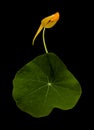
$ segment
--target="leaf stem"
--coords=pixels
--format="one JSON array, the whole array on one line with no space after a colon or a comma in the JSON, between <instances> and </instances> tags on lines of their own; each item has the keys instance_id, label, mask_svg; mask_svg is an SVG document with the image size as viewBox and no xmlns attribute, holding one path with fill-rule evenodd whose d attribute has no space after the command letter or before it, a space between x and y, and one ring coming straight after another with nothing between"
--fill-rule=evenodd
<instances>
[{"instance_id":1,"label":"leaf stem","mask_svg":"<svg viewBox=\"0 0 94 130\"><path fill-rule=\"evenodd\" d=\"M42 34L43 40L44 48L46 53L48 53L48 52L45 40L45 28L43 28L43 36Z\"/></svg>"}]
</instances>

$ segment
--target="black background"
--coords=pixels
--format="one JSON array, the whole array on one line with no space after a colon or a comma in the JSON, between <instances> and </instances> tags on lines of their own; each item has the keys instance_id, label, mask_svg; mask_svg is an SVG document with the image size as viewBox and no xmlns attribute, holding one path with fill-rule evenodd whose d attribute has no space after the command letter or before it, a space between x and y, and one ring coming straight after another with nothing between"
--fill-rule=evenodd
<instances>
[{"instance_id":1,"label":"black background","mask_svg":"<svg viewBox=\"0 0 94 130\"><path fill-rule=\"evenodd\" d=\"M1 3L2 10L1 8L1 32L0 55L0 112L0 130L6 128L19 129L24 128L28 130L31 129L33 130L38 129L53 129L55 128L59 130L67 130L68 128L72 129L87 128L87 127L92 128L93 106L92 107L93 101L92 102L93 93L93 88L92 81L93 77L91 76L92 72L92 62L91 64L92 58L91 43L92 43L89 29L90 27L89 18L90 20L90 15L88 12L89 7L89 3L85 1L81 1L47 0L44 1L40 0L33 0L30 3L26 2ZM40 22L43 18L56 12L60 12L60 19L54 27L50 29L46 29L46 41L49 52L53 52L58 55L78 80L80 82L82 89L82 94L76 106L72 109L67 111L63 111L58 109L54 109L50 115L46 117L40 118L34 118L18 109L12 97L12 92L13 86L12 82L17 71L25 64L37 56L41 54L45 53L42 42L41 33L38 37L35 42L35 46L32 47L31 43L34 36L39 26Z\"/></svg>"}]
</instances>

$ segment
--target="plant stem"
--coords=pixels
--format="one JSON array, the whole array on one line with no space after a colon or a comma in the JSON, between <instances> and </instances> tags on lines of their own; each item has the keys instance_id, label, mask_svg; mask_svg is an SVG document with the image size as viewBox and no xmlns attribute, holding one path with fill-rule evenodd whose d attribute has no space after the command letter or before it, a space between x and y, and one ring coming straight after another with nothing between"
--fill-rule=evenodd
<instances>
[{"instance_id":1,"label":"plant stem","mask_svg":"<svg viewBox=\"0 0 94 130\"><path fill-rule=\"evenodd\" d=\"M43 28L43 41L45 52L48 53L48 52L45 40L45 28Z\"/></svg>"}]
</instances>

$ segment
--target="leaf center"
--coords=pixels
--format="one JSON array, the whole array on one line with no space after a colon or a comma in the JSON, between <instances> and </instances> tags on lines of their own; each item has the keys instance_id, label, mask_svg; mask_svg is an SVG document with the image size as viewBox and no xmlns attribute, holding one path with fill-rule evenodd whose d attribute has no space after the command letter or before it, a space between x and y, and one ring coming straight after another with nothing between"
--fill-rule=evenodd
<instances>
[{"instance_id":1,"label":"leaf center","mask_svg":"<svg viewBox=\"0 0 94 130\"><path fill-rule=\"evenodd\" d=\"M51 84L52 83L48 82L48 86L51 86Z\"/></svg>"}]
</instances>

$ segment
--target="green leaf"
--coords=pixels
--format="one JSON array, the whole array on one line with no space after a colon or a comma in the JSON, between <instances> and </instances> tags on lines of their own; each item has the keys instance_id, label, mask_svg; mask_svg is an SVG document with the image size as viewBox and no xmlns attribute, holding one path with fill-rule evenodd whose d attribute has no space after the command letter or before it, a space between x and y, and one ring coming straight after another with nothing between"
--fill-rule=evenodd
<instances>
[{"instance_id":1,"label":"green leaf","mask_svg":"<svg viewBox=\"0 0 94 130\"><path fill-rule=\"evenodd\" d=\"M67 68L64 63L60 60L58 56L57 56L53 53L47 53L49 54L44 54L37 57L33 60L28 63L18 71L14 79L13 84L14 84L13 93L14 100L15 100L17 105L22 111L26 112L35 117L41 117L49 115L53 109L54 108L58 108L63 110L67 110L72 108L75 106L79 99L81 95L81 88L79 83L75 77L73 75Z\"/></svg>"}]
</instances>

